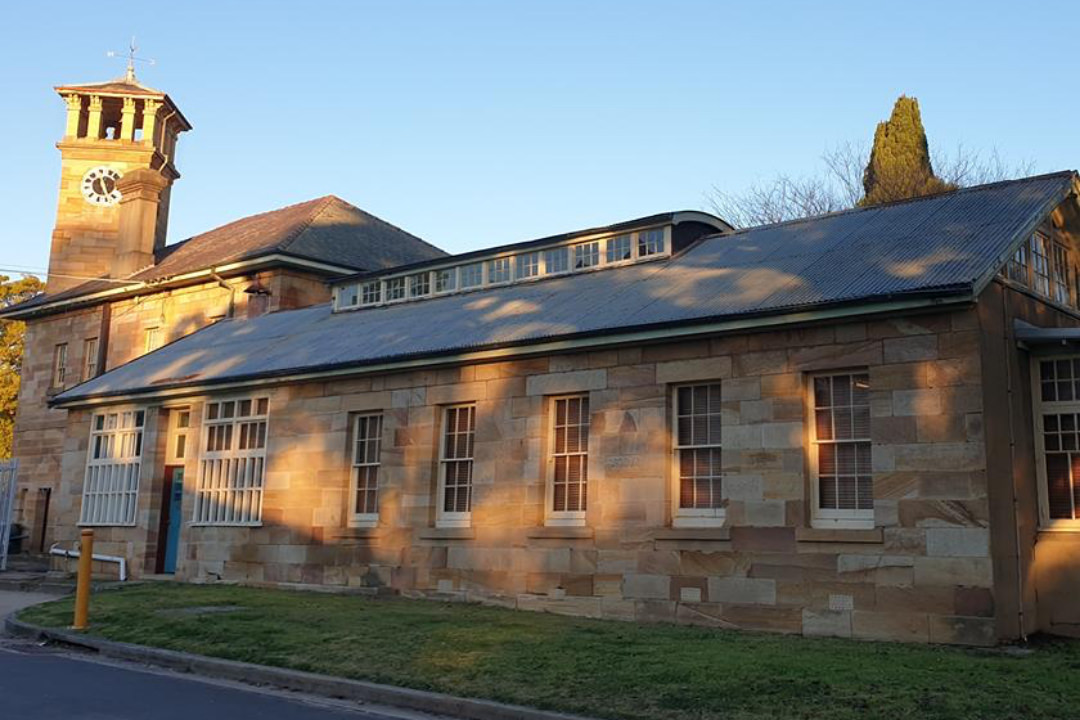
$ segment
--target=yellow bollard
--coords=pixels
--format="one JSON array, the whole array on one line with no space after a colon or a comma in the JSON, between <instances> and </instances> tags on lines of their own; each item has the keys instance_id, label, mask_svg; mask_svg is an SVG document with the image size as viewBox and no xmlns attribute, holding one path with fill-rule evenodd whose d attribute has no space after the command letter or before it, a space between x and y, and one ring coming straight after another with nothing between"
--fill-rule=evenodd
<instances>
[{"instance_id":1,"label":"yellow bollard","mask_svg":"<svg viewBox=\"0 0 1080 720\"><path fill-rule=\"evenodd\" d=\"M85 630L88 626L88 613L90 594L93 546L93 529L82 529L81 538L73 628L77 630Z\"/></svg>"}]
</instances>

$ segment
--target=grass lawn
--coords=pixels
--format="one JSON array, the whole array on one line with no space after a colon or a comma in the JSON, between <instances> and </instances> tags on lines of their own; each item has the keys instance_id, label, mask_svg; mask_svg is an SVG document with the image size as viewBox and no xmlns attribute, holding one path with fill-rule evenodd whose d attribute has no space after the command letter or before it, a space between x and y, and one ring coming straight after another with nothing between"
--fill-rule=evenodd
<instances>
[{"instance_id":1,"label":"grass lawn","mask_svg":"<svg viewBox=\"0 0 1080 720\"><path fill-rule=\"evenodd\" d=\"M1061 640L1040 641L1027 656L990 651L808 638L674 626L580 619L470 605L221 586L197 586L163 583L137 585L96 594L91 603L92 633L110 639L265 664L609 718L723 718L727 720L754 718L1080 718L1080 642ZM70 598L23 611L22 620L46 626L67 626L72 619Z\"/></svg>"}]
</instances>

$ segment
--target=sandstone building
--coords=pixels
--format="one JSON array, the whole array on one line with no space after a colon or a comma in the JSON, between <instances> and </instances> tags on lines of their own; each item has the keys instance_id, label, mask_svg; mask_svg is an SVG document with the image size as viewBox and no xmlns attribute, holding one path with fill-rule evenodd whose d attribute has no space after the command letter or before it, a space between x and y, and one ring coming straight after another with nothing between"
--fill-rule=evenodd
<instances>
[{"instance_id":1,"label":"sandstone building","mask_svg":"<svg viewBox=\"0 0 1080 720\"><path fill-rule=\"evenodd\" d=\"M24 516L37 523L41 543L73 544L82 525L96 528L100 551L126 557L135 577L171 571L188 580L334 586L473 599L516 607L633 620L659 620L879 639L988 644L1038 631L1080 631L1080 470L1080 246L1080 179L1064 172L742 231L702 212L678 212L451 256L332 197L245 219L176 245L163 245L175 134L190 127L166 96L129 82L59 88L70 111L48 293L2 313L28 322L28 353L16 440ZM119 132L103 138L94 113L95 106L119 108ZM100 177L114 179L115 193L82 195ZM74 285L65 275L107 277ZM125 117L144 128L135 139Z\"/></svg>"}]
</instances>

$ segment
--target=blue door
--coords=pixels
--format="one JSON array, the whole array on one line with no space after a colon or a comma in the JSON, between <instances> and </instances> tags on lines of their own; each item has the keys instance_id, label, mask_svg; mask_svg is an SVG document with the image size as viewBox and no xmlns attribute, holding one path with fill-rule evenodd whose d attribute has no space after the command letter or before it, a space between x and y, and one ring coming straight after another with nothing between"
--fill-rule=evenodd
<instances>
[{"instance_id":1,"label":"blue door","mask_svg":"<svg viewBox=\"0 0 1080 720\"><path fill-rule=\"evenodd\" d=\"M175 573L182 520L183 479L184 467L172 467L170 488L168 516L168 525L166 535L166 546L163 567L163 573Z\"/></svg>"}]
</instances>

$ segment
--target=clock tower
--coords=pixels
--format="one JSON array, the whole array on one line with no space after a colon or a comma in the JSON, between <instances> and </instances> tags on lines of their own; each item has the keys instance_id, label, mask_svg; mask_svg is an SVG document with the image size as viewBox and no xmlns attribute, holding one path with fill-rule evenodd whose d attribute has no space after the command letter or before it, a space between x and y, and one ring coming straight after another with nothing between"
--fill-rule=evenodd
<instances>
[{"instance_id":1,"label":"clock tower","mask_svg":"<svg viewBox=\"0 0 1080 720\"><path fill-rule=\"evenodd\" d=\"M126 76L109 82L55 87L67 106L66 125L63 139L56 144L61 154L61 175L57 218L52 236L47 291L52 294L99 277L123 278L154 263L155 252L165 244L171 184L180 177L174 163L178 135L192 127L167 95L138 82L130 62Z\"/></svg>"}]
</instances>

